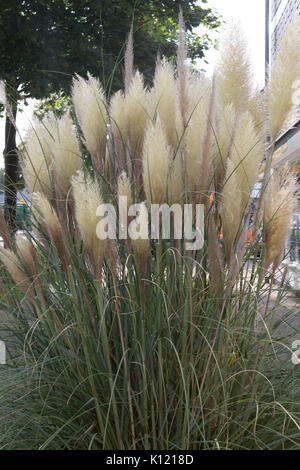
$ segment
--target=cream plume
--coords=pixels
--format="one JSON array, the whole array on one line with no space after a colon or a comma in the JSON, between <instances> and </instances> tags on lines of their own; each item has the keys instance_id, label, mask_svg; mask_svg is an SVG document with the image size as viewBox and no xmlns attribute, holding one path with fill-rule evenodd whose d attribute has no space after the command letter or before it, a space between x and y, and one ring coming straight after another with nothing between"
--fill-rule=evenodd
<instances>
[{"instance_id":1,"label":"cream plume","mask_svg":"<svg viewBox=\"0 0 300 470\"><path fill-rule=\"evenodd\" d=\"M112 96L110 104L110 118L112 134L113 135L115 148L119 161L121 170L124 170L126 167L126 153L128 137L128 124L127 119L126 104L124 95L122 91L118 91Z\"/></svg>"},{"instance_id":2,"label":"cream plume","mask_svg":"<svg viewBox=\"0 0 300 470\"><path fill-rule=\"evenodd\" d=\"M147 96L142 75L137 71L133 78L127 94L125 96L125 103L127 116L128 130L128 135L130 147L130 154L133 161L134 169L136 178L138 179L141 171L141 155L144 135L146 124L148 118L147 113Z\"/></svg>"},{"instance_id":3,"label":"cream plume","mask_svg":"<svg viewBox=\"0 0 300 470\"><path fill-rule=\"evenodd\" d=\"M17 250L24 265L30 274L34 276L38 273L38 262L35 250L30 240L21 235L17 234L15 240Z\"/></svg>"},{"instance_id":4,"label":"cream plume","mask_svg":"<svg viewBox=\"0 0 300 470\"><path fill-rule=\"evenodd\" d=\"M185 128L187 124L188 120L188 83L189 69L187 63L187 58L186 37L185 26L183 16L182 9L180 6L179 15L179 25L177 58L178 87L180 109L182 118L183 126Z\"/></svg>"},{"instance_id":5,"label":"cream plume","mask_svg":"<svg viewBox=\"0 0 300 470\"><path fill-rule=\"evenodd\" d=\"M65 271L67 272L68 257L64 241L64 237L62 227L57 215L54 209L47 198L43 194L37 193L32 194L32 213L35 225L35 229L39 238L41 232L44 231L46 232L50 240L56 247L58 253L63 264ZM40 225L41 227L37 226Z\"/></svg>"},{"instance_id":6,"label":"cream plume","mask_svg":"<svg viewBox=\"0 0 300 470\"><path fill-rule=\"evenodd\" d=\"M208 118L210 94L210 88L204 90L194 87L190 91L190 121L185 134L185 164L187 188L194 197L199 196L200 187L199 189L200 176L202 164L202 159L206 157L201 151L203 147L207 122Z\"/></svg>"},{"instance_id":7,"label":"cream plume","mask_svg":"<svg viewBox=\"0 0 300 470\"><path fill-rule=\"evenodd\" d=\"M72 120L69 113L66 113L58 122L58 135L53 147L53 156L55 172L60 192L63 197L67 197L67 195L71 186L71 178L82 166L82 162L79 145L73 126Z\"/></svg>"},{"instance_id":8,"label":"cream plume","mask_svg":"<svg viewBox=\"0 0 300 470\"><path fill-rule=\"evenodd\" d=\"M57 120L53 114L49 114L42 122L36 119L33 122L32 127L28 129L25 138L25 147L21 152L21 165L26 187L29 192L39 192L44 194L49 197L52 195L52 150L54 143L57 138Z\"/></svg>"},{"instance_id":9,"label":"cream plume","mask_svg":"<svg viewBox=\"0 0 300 470\"><path fill-rule=\"evenodd\" d=\"M124 60L125 66L125 76L124 80L125 84L125 92L127 93L129 90L133 76L133 63L134 59L133 48L133 34L132 25L130 31L126 44Z\"/></svg>"},{"instance_id":10,"label":"cream plume","mask_svg":"<svg viewBox=\"0 0 300 470\"><path fill-rule=\"evenodd\" d=\"M149 100L149 114L152 119L158 114L165 128L168 142L172 146L174 150L176 150L182 133L182 129L178 129L177 122L179 121L177 116L179 112L179 106L177 88L176 82L174 76L174 70L172 64L163 59L162 63L157 63L155 74L153 87L150 93Z\"/></svg>"},{"instance_id":11,"label":"cream plume","mask_svg":"<svg viewBox=\"0 0 300 470\"><path fill-rule=\"evenodd\" d=\"M290 229L290 223L295 204L295 199L294 195L295 187L295 180L293 175L288 175L285 169L278 172L274 170L268 189L265 205L264 214L265 236L265 253L264 268L268 269L272 264L275 271L281 262L286 240Z\"/></svg>"},{"instance_id":12,"label":"cream plume","mask_svg":"<svg viewBox=\"0 0 300 470\"><path fill-rule=\"evenodd\" d=\"M80 171L72 179L72 183L75 206L75 213L78 226L84 246L87 252L93 268L94 272L97 277L101 277L102 267L106 243L106 240L101 240L98 238L96 229L100 218L96 215L97 209L103 202L98 185L91 178Z\"/></svg>"},{"instance_id":13,"label":"cream plume","mask_svg":"<svg viewBox=\"0 0 300 470\"><path fill-rule=\"evenodd\" d=\"M76 115L84 136L86 147L91 154L95 170L101 174L103 167L105 154L107 127L107 121L106 98L102 87L98 79L88 74L87 80L77 75L73 81L72 92L72 98L75 109Z\"/></svg>"},{"instance_id":14,"label":"cream plume","mask_svg":"<svg viewBox=\"0 0 300 470\"><path fill-rule=\"evenodd\" d=\"M226 34L220 48L219 61L217 65L216 72L217 100L224 106L232 103L236 109L241 108L246 109L252 91L251 86L252 79L251 68L246 38L240 28L239 24L235 24Z\"/></svg>"},{"instance_id":15,"label":"cream plume","mask_svg":"<svg viewBox=\"0 0 300 470\"><path fill-rule=\"evenodd\" d=\"M2 261L10 275L14 281L22 290L26 294L31 295L31 282L26 273L20 261L15 253L11 250L0 247L0 260Z\"/></svg>"},{"instance_id":16,"label":"cream plume","mask_svg":"<svg viewBox=\"0 0 300 470\"><path fill-rule=\"evenodd\" d=\"M255 124L249 112L245 111L238 119L236 132L231 155L231 160L234 166L238 181L239 188L241 192L242 213L245 211L248 205L253 187L258 178L260 166L262 160L264 156L264 151L262 138L255 128Z\"/></svg>"},{"instance_id":17,"label":"cream plume","mask_svg":"<svg viewBox=\"0 0 300 470\"><path fill-rule=\"evenodd\" d=\"M148 202L155 204L160 204L166 201L169 169L171 161L172 150L168 144L165 132L161 121L158 115L156 123L149 122L146 132L143 151L143 176L144 188Z\"/></svg>"}]
</instances>

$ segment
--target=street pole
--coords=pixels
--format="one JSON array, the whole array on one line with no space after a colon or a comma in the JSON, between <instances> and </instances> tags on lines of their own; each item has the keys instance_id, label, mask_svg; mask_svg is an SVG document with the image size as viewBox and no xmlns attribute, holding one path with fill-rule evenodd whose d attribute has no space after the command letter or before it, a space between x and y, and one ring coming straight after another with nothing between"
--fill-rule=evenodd
<instances>
[{"instance_id":1,"label":"street pole","mask_svg":"<svg viewBox=\"0 0 300 470\"><path fill-rule=\"evenodd\" d=\"M270 48L269 31L270 31L269 24L270 13L269 10L270 6L270 2L269 0L265 0L265 81L267 85L269 73L270 57L269 46Z\"/></svg>"}]
</instances>

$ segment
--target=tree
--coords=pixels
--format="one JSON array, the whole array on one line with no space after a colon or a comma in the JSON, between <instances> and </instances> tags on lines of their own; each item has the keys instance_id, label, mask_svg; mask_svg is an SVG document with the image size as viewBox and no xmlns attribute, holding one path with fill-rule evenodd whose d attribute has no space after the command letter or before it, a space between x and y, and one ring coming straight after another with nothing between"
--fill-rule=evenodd
<instances>
[{"instance_id":1,"label":"tree","mask_svg":"<svg viewBox=\"0 0 300 470\"><path fill-rule=\"evenodd\" d=\"M178 8L182 7L187 29L191 58L202 57L205 49L209 46L209 37L199 38L191 31L201 23L212 29L219 27L219 20L210 10L197 5L197 0L164 0L137 0L133 1L125 0L1 0L0 9L0 78L6 82L9 100L15 118L19 101L27 97L42 98L60 90L68 94L72 76L76 73L83 75L88 71L100 77L105 87L110 90L121 85L123 50L124 42L132 25L134 33L134 40L137 47L136 65L144 74L146 79L152 75L156 55L158 50L167 57L171 57L175 54ZM6 123L4 159L5 163L5 214L11 228L15 228L16 206L16 190L15 186L18 176L18 158L16 148L16 130L7 114ZM203 5L208 0L202 0Z\"/></svg>"}]
</instances>

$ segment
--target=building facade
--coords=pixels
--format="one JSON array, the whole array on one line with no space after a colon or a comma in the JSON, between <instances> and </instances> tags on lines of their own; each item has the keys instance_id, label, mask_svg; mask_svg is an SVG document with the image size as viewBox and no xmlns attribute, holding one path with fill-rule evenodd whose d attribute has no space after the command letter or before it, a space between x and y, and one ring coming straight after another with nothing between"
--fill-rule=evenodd
<instances>
[{"instance_id":1,"label":"building facade","mask_svg":"<svg viewBox=\"0 0 300 470\"><path fill-rule=\"evenodd\" d=\"M271 0L270 7L270 12L269 16L270 20L270 36L271 60L274 59L277 49L283 34L295 13L298 13L300 17L300 0Z\"/></svg>"},{"instance_id":2,"label":"building facade","mask_svg":"<svg viewBox=\"0 0 300 470\"><path fill-rule=\"evenodd\" d=\"M277 140L273 160L274 166L289 165L290 171L294 173L297 180L297 202L291 228L290 247L290 263L295 266L295 283L298 289L300 289L300 273L299 269L300 263L300 106L299 112L290 128L282 132ZM271 0L267 2L269 9L269 24L265 32L270 36L265 38L269 44L269 58L271 67L275 58L278 47L282 37L294 15L299 15L299 29L300 27L300 0Z\"/></svg>"}]
</instances>

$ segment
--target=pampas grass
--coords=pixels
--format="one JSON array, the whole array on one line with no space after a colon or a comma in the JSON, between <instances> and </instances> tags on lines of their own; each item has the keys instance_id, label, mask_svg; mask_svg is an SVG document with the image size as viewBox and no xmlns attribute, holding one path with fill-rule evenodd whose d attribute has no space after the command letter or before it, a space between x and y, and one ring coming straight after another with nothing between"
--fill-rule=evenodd
<instances>
[{"instance_id":1,"label":"pampas grass","mask_svg":"<svg viewBox=\"0 0 300 470\"><path fill-rule=\"evenodd\" d=\"M12 250L0 248L0 259L6 268L8 272L14 281L17 287L19 287L25 294L30 295L30 285L31 283L27 273L17 256Z\"/></svg>"},{"instance_id":2,"label":"pampas grass","mask_svg":"<svg viewBox=\"0 0 300 470\"><path fill-rule=\"evenodd\" d=\"M58 185L58 188L63 198L66 198L71 187L71 178L82 166L82 160L80 152L79 145L76 135L71 117L69 113L65 113L62 118L58 122L58 134L53 146L52 153L53 151L53 164L55 173L55 177Z\"/></svg>"},{"instance_id":3,"label":"pampas grass","mask_svg":"<svg viewBox=\"0 0 300 470\"><path fill-rule=\"evenodd\" d=\"M168 144L166 134L162 123L158 115L155 124L149 123L145 135L143 154L143 178L144 188L148 202L155 204L160 204L166 201L168 176L170 167L172 151Z\"/></svg>"},{"instance_id":4,"label":"pampas grass","mask_svg":"<svg viewBox=\"0 0 300 470\"><path fill-rule=\"evenodd\" d=\"M32 217L33 231L37 237L44 246L43 247L45 250L44 237L45 233L50 241L57 250L59 256L65 270L67 273L68 256L65 244L65 237L61 223L56 212L50 202L43 194L37 193L32 193Z\"/></svg>"},{"instance_id":5,"label":"pampas grass","mask_svg":"<svg viewBox=\"0 0 300 470\"><path fill-rule=\"evenodd\" d=\"M129 149L135 175L139 178L142 163L141 158L141 154L145 129L147 120L147 96L144 84L143 76L137 71L133 77L128 92L125 96L125 102L127 118L128 132Z\"/></svg>"},{"instance_id":6,"label":"pampas grass","mask_svg":"<svg viewBox=\"0 0 300 470\"><path fill-rule=\"evenodd\" d=\"M97 209L103 202L99 189L96 183L92 181L89 177L85 177L82 172L79 172L72 180L73 193L75 204L75 210L76 220L83 243L93 267L94 272L97 277L101 277L101 273L105 246L105 241L98 238L96 229L99 219L96 215Z\"/></svg>"},{"instance_id":7,"label":"pampas grass","mask_svg":"<svg viewBox=\"0 0 300 470\"><path fill-rule=\"evenodd\" d=\"M78 121L83 132L85 144L92 157L95 168L101 172L103 166L105 155L106 138L107 128L107 107L106 100L103 89L98 79L88 74L87 80L84 79L78 76L73 80L72 95L72 99Z\"/></svg>"},{"instance_id":8,"label":"pampas grass","mask_svg":"<svg viewBox=\"0 0 300 470\"><path fill-rule=\"evenodd\" d=\"M179 143L179 137L183 131L178 128L179 114L179 100L176 81L172 64L163 59L160 63L157 64L153 86L149 98L149 114L151 118L155 118L156 114L159 114L161 120L165 128L167 138L169 145L173 147L174 151L176 150Z\"/></svg>"},{"instance_id":9,"label":"pampas grass","mask_svg":"<svg viewBox=\"0 0 300 470\"><path fill-rule=\"evenodd\" d=\"M194 85L190 91L190 122L187 128L185 141L186 147L186 153L185 164L187 187L190 192L195 196L200 190L199 185L202 169L202 160L207 156L200 150L203 148L206 129L205 128L207 122L209 109L209 86L207 89L207 81L203 89L202 86L200 91L196 87L197 92L196 94Z\"/></svg>"},{"instance_id":10,"label":"pampas grass","mask_svg":"<svg viewBox=\"0 0 300 470\"><path fill-rule=\"evenodd\" d=\"M235 24L226 34L222 42L220 49L219 60L216 71L217 97L218 101L224 106L231 104L237 109L242 108L246 110L251 93L251 83L252 81L250 60L245 36L241 29L239 24Z\"/></svg>"},{"instance_id":11,"label":"pampas grass","mask_svg":"<svg viewBox=\"0 0 300 470\"><path fill-rule=\"evenodd\" d=\"M16 248L24 265L28 271L32 276L37 275L38 271L38 260L33 246L30 240L21 235L17 234L15 240Z\"/></svg>"},{"instance_id":12,"label":"pampas grass","mask_svg":"<svg viewBox=\"0 0 300 470\"><path fill-rule=\"evenodd\" d=\"M126 93L128 93L133 77L134 56L133 55L133 31L131 26L130 32L128 36L124 57L125 70L124 79L124 84Z\"/></svg>"},{"instance_id":13,"label":"pampas grass","mask_svg":"<svg viewBox=\"0 0 300 470\"><path fill-rule=\"evenodd\" d=\"M186 40L185 27L183 17L182 9L180 7L179 18L179 26L178 41L177 62L178 84L179 101L182 120L183 122L183 126L186 127L188 120L188 86L189 68L187 64L187 55Z\"/></svg>"},{"instance_id":14,"label":"pampas grass","mask_svg":"<svg viewBox=\"0 0 300 470\"><path fill-rule=\"evenodd\" d=\"M227 37L215 76L210 80L192 70L187 60L182 12L180 16L177 68L164 59L157 62L153 86L146 86L142 74L133 70L133 40L131 32L126 48L124 88L109 97L96 77L75 77L72 92L76 116L65 114L59 121L50 117L34 126L24 148L24 174L28 189L41 191L32 195L32 229L22 238L11 239L3 217L0 223L8 249L1 249L1 316L7 316L5 326L0 325L0 336L7 338L8 367L0 370L0 448L170 450L255 449L300 449L300 408L290 353L292 336L284 336L281 322L288 323L288 314L277 310L285 294L285 274L274 290L275 269L280 265L290 222L294 186L289 176L273 169L271 181L267 169L264 178L269 182L267 198L261 197L264 221L248 244L251 195L264 155L266 105L253 87L245 42L235 26ZM170 213L170 238L158 235L150 241L149 234L159 220L150 221L151 203L177 205ZM184 204L203 203L203 224L194 213L184 240L178 240ZM278 91L271 83L268 92L271 118L273 104L282 98L269 95ZM90 158L78 158L83 144L89 152ZM274 280L268 285L266 273L271 266ZM204 246L187 245L195 236ZM118 208L119 197L126 198L126 203ZM117 227L111 226L116 215Z\"/></svg>"},{"instance_id":15,"label":"pampas grass","mask_svg":"<svg viewBox=\"0 0 300 470\"><path fill-rule=\"evenodd\" d=\"M256 132L253 120L250 114L247 112L242 113L238 120L235 139L230 158L237 174L238 185L241 193L241 207L242 213L245 211L249 203L251 192L255 183L258 179L260 165L263 159L264 155L263 141L261 135ZM230 177L230 172L227 176Z\"/></svg>"},{"instance_id":16,"label":"pampas grass","mask_svg":"<svg viewBox=\"0 0 300 470\"><path fill-rule=\"evenodd\" d=\"M51 235L55 238L61 235L61 229L59 220L55 211L53 207L47 198L43 194L39 193L32 193L32 207L34 219L38 221L40 225L44 226L45 230Z\"/></svg>"},{"instance_id":17,"label":"pampas grass","mask_svg":"<svg viewBox=\"0 0 300 470\"><path fill-rule=\"evenodd\" d=\"M274 171L269 184L266 200L264 215L264 223L266 227L265 234L265 255L264 266L266 270L272 265L274 271L277 269L282 260L285 244L290 227L291 218L295 205L295 180L293 175L288 175L286 169Z\"/></svg>"},{"instance_id":18,"label":"pampas grass","mask_svg":"<svg viewBox=\"0 0 300 470\"><path fill-rule=\"evenodd\" d=\"M117 91L112 97L110 103L110 112L111 124L113 139L114 144L116 153L117 153L120 165L120 169L122 170L126 169L129 162L127 160L128 131L127 118L127 113L125 99L124 95L122 91Z\"/></svg>"},{"instance_id":19,"label":"pampas grass","mask_svg":"<svg viewBox=\"0 0 300 470\"><path fill-rule=\"evenodd\" d=\"M29 128L25 136L25 149L22 150L21 155L21 162L22 170L26 186L29 192L39 192L44 194L48 197L51 196L53 188L51 175L52 171L52 148L57 137L57 122L54 116L51 114L42 122L35 119L31 128Z\"/></svg>"}]
</instances>

